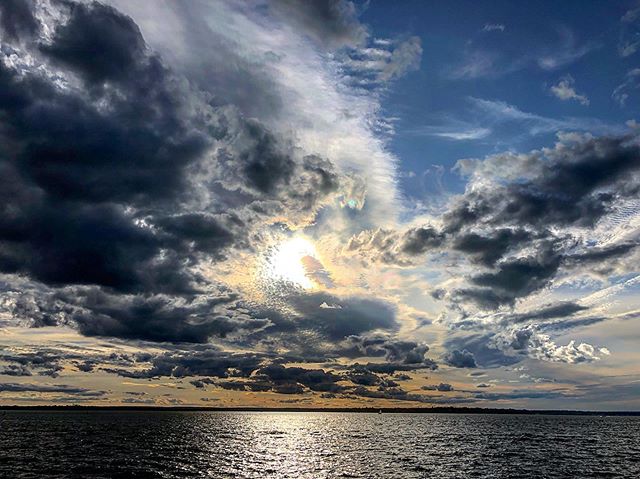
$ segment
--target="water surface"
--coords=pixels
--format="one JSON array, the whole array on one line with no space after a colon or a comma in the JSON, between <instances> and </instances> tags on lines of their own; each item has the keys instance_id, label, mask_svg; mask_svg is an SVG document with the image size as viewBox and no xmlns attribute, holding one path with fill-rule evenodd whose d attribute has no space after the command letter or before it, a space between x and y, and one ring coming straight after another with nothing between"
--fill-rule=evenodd
<instances>
[{"instance_id":1,"label":"water surface","mask_svg":"<svg viewBox=\"0 0 640 479\"><path fill-rule=\"evenodd\" d=\"M86 412L0 411L0 478L309 478L457 478L480 477L503 478L640 478L640 417L489 415L314 413L166 412L90 411Z\"/></svg>"}]
</instances>

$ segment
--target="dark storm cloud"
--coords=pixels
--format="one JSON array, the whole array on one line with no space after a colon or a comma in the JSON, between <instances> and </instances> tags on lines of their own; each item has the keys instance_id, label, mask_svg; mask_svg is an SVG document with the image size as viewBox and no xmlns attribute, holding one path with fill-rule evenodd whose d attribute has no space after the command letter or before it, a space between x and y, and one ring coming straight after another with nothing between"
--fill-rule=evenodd
<instances>
[{"instance_id":1,"label":"dark storm cloud","mask_svg":"<svg viewBox=\"0 0 640 479\"><path fill-rule=\"evenodd\" d=\"M398 371L411 371L419 369L428 369L435 370L439 367L432 359L426 359L421 363L410 364L402 363L368 363L362 366L371 372L381 374L394 374Z\"/></svg>"},{"instance_id":2,"label":"dark storm cloud","mask_svg":"<svg viewBox=\"0 0 640 479\"><path fill-rule=\"evenodd\" d=\"M586 317L577 319L567 319L553 322L549 324L541 325L539 329L545 331L560 331L572 329L589 326L595 324L608 320L609 318L601 316L590 316Z\"/></svg>"},{"instance_id":3,"label":"dark storm cloud","mask_svg":"<svg viewBox=\"0 0 640 479\"><path fill-rule=\"evenodd\" d=\"M426 385L421 387L422 390L430 390L444 392L450 392L454 390L454 388L451 384L445 383L440 383L437 385Z\"/></svg>"},{"instance_id":4,"label":"dark storm cloud","mask_svg":"<svg viewBox=\"0 0 640 479\"><path fill-rule=\"evenodd\" d=\"M34 17L32 11L32 0L5 0L0 3L0 26L2 33L12 40L17 40L24 36L30 37L36 34L39 28L39 24Z\"/></svg>"},{"instance_id":5,"label":"dark storm cloud","mask_svg":"<svg viewBox=\"0 0 640 479\"><path fill-rule=\"evenodd\" d=\"M517 298L524 297L544 287L555 274L560 266L561 257L549 247L540 251L535 255L504 261L498 265L496 271L478 274L469 278L472 284L480 286L495 296L488 295L482 300L472 296L467 296L479 302L483 301L483 305L495 308L502 304L512 304ZM469 292L459 291L460 296L464 297ZM477 292L479 290L471 290Z\"/></svg>"},{"instance_id":6,"label":"dark storm cloud","mask_svg":"<svg viewBox=\"0 0 640 479\"><path fill-rule=\"evenodd\" d=\"M444 359L446 363L454 367L461 368L476 368L476 363L473 353L466 350L460 350L454 349L446 354Z\"/></svg>"},{"instance_id":7,"label":"dark storm cloud","mask_svg":"<svg viewBox=\"0 0 640 479\"><path fill-rule=\"evenodd\" d=\"M78 358L82 356L71 353L66 354L52 349L43 348L43 349L36 351L13 352L8 350L0 354L0 361L11 363L16 363L13 365L9 365L7 369L9 371L20 372L20 374L10 374L13 375L31 375L34 373L43 376L57 377L59 372L63 369L62 362L65 360Z\"/></svg>"},{"instance_id":8,"label":"dark storm cloud","mask_svg":"<svg viewBox=\"0 0 640 479\"><path fill-rule=\"evenodd\" d=\"M87 361L81 362L76 364L76 368L80 371L83 372L89 372L93 371L95 367L97 362L89 360Z\"/></svg>"},{"instance_id":9,"label":"dark storm cloud","mask_svg":"<svg viewBox=\"0 0 640 479\"><path fill-rule=\"evenodd\" d=\"M366 29L358 22L356 8L353 2L345 0L276 0L270 4L274 13L281 15L298 26L308 35L321 44L329 48L335 48L345 46L356 46L362 43L367 37Z\"/></svg>"},{"instance_id":10,"label":"dark storm cloud","mask_svg":"<svg viewBox=\"0 0 640 479\"><path fill-rule=\"evenodd\" d=\"M30 370L24 365L9 365L4 367L0 367L0 375L11 376L31 376L32 374Z\"/></svg>"},{"instance_id":11,"label":"dark storm cloud","mask_svg":"<svg viewBox=\"0 0 640 479\"><path fill-rule=\"evenodd\" d=\"M204 347L200 349L168 352L154 356L151 360L151 367L147 369L138 369L134 370L126 369L102 368L107 372L117 374L121 376L135 378L148 378L168 376L180 378L192 376L206 376L222 378L233 377L247 377L265 361L265 356L257 354L231 353L225 353L212 347Z\"/></svg>"},{"instance_id":12,"label":"dark storm cloud","mask_svg":"<svg viewBox=\"0 0 640 479\"><path fill-rule=\"evenodd\" d=\"M437 232L433 227L419 227L407 231L401 239L401 243L400 250L404 253L411 255L421 254L429 249L437 247L441 245L443 239L442 234Z\"/></svg>"},{"instance_id":13,"label":"dark storm cloud","mask_svg":"<svg viewBox=\"0 0 640 479\"><path fill-rule=\"evenodd\" d=\"M186 167L205 151L206 139L195 127L193 118L183 118L177 86L157 58L144 55L136 45L142 41L139 31L131 21L110 8L95 4L90 6L71 4L70 18L61 40L56 34L52 43L42 48L47 55L68 51L74 58L60 57L80 74L104 83L115 82L117 95L102 91L94 100L72 90L59 89L49 78L34 71L21 76L0 62L0 109L4 113L1 132L6 141L0 152L0 167L4 173L0 268L5 272L22 273L49 284L96 284L129 291L152 286L185 289L189 280L173 254L164 261L156 261L163 242L150 229L137 226L134 217L126 212L127 206L145 206L149 200L164 201L176 196L186 184ZM106 43L104 54L97 56L84 49L83 36L74 32L87 19L128 31L137 41ZM120 64L120 50L131 49L126 71L136 66L136 76L127 82L113 65ZM100 109L93 100L110 102L107 110Z\"/></svg>"},{"instance_id":14,"label":"dark storm cloud","mask_svg":"<svg viewBox=\"0 0 640 479\"><path fill-rule=\"evenodd\" d=\"M500 187L468 193L458 207L451 212L452 218L457 218L459 225L479 220L493 224L505 224L530 225L543 230L550 225L566 226L570 225L588 227L594 225L596 221L609 211L614 202L621 197L636 196L638 192L635 175L640 167L640 146L635 135L586 138L570 143L563 143L553 149L545 151L546 159L537 151L530 153L530 161L535 162L538 169L534 175L521 181L515 181Z\"/></svg>"},{"instance_id":15,"label":"dark storm cloud","mask_svg":"<svg viewBox=\"0 0 640 479\"><path fill-rule=\"evenodd\" d=\"M490 235L483 235L473 232L468 232L460 235L454 238L452 246L453 249L468 254L473 260L485 265L491 267L509 251L522 244L528 242L532 239L531 233L522 229L513 229L503 228L492 232Z\"/></svg>"},{"instance_id":16,"label":"dark storm cloud","mask_svg":"<svg viewBox=\"0 0 640 479\"><path fill-rule=\"evenodd\" d=\"M529 342L534 332L530 329L521 329L513 332L509 345L513 350L518 351L526 350L529 346Z\"/></svg>"},{"instance_id":17,"label":"dark storm cloud","mask_svg":"<svg viewBox=\"0 0 640 479\"><path fill-rule=\"evenodd\" d=\"M344 343L345 347L338 352L341 356L354 358L361 357L383 357L388 363L395 363L415 365L418 367L422 365L427 368L434 369L434 363L430 359L426 358L426 354L429 350L429 346L423 343L393 339L383 335L375 334L356 336L358 335L349 336Z\"/></svg>"},{"instance_id":18,"label":"dark storm cloud","mask_svg":"<svg viewBox=\"0 0 640 479\"><path fill-rule=\"evenodd\" d=\"M42 376L57 377L67 364L73 364L79 371L88 372L93 371L98 364L105 364L122 367L128 367L134 365L138 358L134 355L115 352L109 353L85 350L80 348L74 350L67 345L63 348L45 347L16 350L6 347L6 351L0 353L0 362L8 363L2 374L31 376L36 374Z\"/></svg>"},{"instance_id":19,"label":"dark storm cloud","mask_svg":"<svg viewBox=\"0 0 640 479\"><path fill-rule=\"evenodd\" d=\"M530 321L545 321L556 318L564 318L589 309L588 307L570 301L558 302L560 303L546 305L535 310L526 313L509 315L506 319L507 322L520 323Z\"/></svg>"},{"instance_id":20,"label":"dark storm cloud","mask_svg":"<svg viewBox=\"0 0 640 479\"><path fill-rule=\"evenodd\" d=\"M285 367L279 364L271 364L258 370L256 374L258 379L265 378L269 380L273 385L276 392L282 391L287 389L296 390L296 385L301 385L306 387L313 391L328 392L334 392L343 389L336 383L342 379L342 377L331 372L326 372L321 369L310 369L298 367Z\"/></svg>"},{"instance_id":21,"label":"dark storm cloud","mask_svg":"<svg viewBox=\"0 0 640 479\"><path fill-rule=\"evenodd\" d=\"M403 391L390 375L398 371L407 371L428 368L435 369L436 365L428 360L421 363L404 364L400 363L375 363L346 365L335 363L326 364L326 369L292 366L285 366L291 362L304 362L306 358L294 357L285 357L264 353L232 353L219 350L211 346L193 346L189 349L182 349L154 355L144 360L127 364L125 368L102 367L103 371L134 379L149 379L167 377L184 378L195 377L188 382L197 389L206 389L210 387L236 391L273 392L280 394L304 394L309 392L390 398L405 400L422 400ZM145 370L141 367L143 363L149 364ZM369 391L368 387L375 387L376 391Z\"/></svg>"},{"instance_id":22,"label":"dark storm cloud","mask_svg":"<svg viewBox=\"0 0 640 479\"><path fill-rule=\"evenodd\" d=\"M21 275L45 286L33 288L33 301L17 298L13 305L16 316L30 316L32 326L76 324L83 334L158 341L205 342L211 337L261 329L269 323L237 311L233 294L222 290L194 270L199 262L225 259L233 248L254 249L256 224L273 215L307 215L338 189L341 178L329 160L313 155L304 156L288 141L275 135L257 120L244 118L232 104L220 109L224 91L212 103L210 95L194 90L188 81L174 73L158 55L149 50L134 20L103 4L66 1L51 5L61 20L48 26L51 36L38 38L39 24L33 14L34 2L2 3L3 43L0 73L0 272ZM364 301L350 309L356 318L354 334L363 331L367 305ZM33 42L17 41L27 33L34 35ZM338 335L337 326L326 324L326 330ZM389 313L381 313L380 325L388 320ZM31 67L32 57L41 68Z\"/></svg>"},{"instance_id":23,"label":"dark storm cloud","mask_svg":"<svg viewBox=\"0 0 640 479\"><path fill-rule=\"evenodd\" d=\"M624 255L638 247L638 243L634 242L630 242L604 247L597 247L591 248L584 252L571 254L566 257L565 261L570 264L578 265L592 263L598 263L617 258Z\"/></svg>"},{"instance_id":24,"label":"dark storm cloud","mask_svg":"<svg viewBox=\"0 0 640 479\"><path fill-rule=\"evenodd\" d=\"M208 296L204 298L185 302L164 296L143 297L139 296L109 295L98 290L86 291L73 291L78 297L75 302L83 307L70 315L70 319L74 321L82 333L89 336L111 336L129 339L138 339L150 341L166 341L204 343L212 336L225 337L229 334L243 330L251 331L261 329L269 324L267 320L249 318L245 316L215 312L217 306L232 303L236 298L232 295Z\"/></svg>"},{"instance_id":25,"label":"dark storm cloud","mask_svg":"<svg viewBox=\"0 0 640 479\"><path fill-rule=\"evenodd\" d=\"M466 336L455 336L448 339L444 342L444 347L449 352L445 354L445 360L451 365L455 367L463 367L470 368L477 367L488 368L512 365L522 360L523 358L510 355L507 354L491 342L495 333L485 333L483 334L473 334Z\"/></svg>"},{"instance_id":26,"label":"dark storm cloud","mask_svg":"<svg viewBox=\"0 0 640 479\"><path fill-rule=\"evenodd\" d=\"M354 296L338 296L324 292L308 292L294 291L282 298L291 309L292 313L284 313L278 310L272 310L257 308L250 313L255 317L268 319L272 324L267 331L273 334L284 332L303 331L314 332L331 341L341 340L353 335L357 335L374 330L395 330L398 326L396 319L396 309L394 305L381 300L366 297ZM295 337L290 340L295 341Z\"/></svg>"},{"instance_id":27,"label":"dark storm cloud","mask_svg":"<svg viewBox=\"0 0 640 479\"><path fill-rule=\"evenodd\" d=\"M149 73L144 71L137 71L145 52L145 43L137 26L132 19L121 14L112 7L96 3L88 5L69 3L70 17L68 22L57 29L53 41L50 45L43 45L42 50L55 60L79 72L91 83L100 84L106 81L124 81L133 75ZM99 58L95 56L100 51Z\"/></svg>"}]
</instances>

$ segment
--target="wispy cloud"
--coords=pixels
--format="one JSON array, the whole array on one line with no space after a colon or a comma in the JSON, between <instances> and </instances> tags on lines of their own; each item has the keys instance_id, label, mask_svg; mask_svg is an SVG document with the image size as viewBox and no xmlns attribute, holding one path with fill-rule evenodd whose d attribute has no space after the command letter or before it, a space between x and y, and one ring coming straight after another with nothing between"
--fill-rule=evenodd
<instances>
[{"instance_id":1,"label":"wispy cloud","mask_svg":"<svg viewBox=\"0 0 640 479\"><path fill-rule=\"evenodd\" d=\"M612 94L612 97L619 105L624 107L630 95L632 90L636 90L640 88L640 68L636 68L631 70L627 73L623 82L615 88Z\"/></svg>"},{"instance_id":2,"label":"wispy cloud","mask_svg":"<svg viewBox=\"0 0 640 479\"><path fill-rule=\"evenodd\" d=\"M640 17L640 6L627 11L620 19L620 37L618 45L618 52L621 57L628 57L636 53L636 52L640 47L640 27L639 23Z\"/></svg>"},{"instance_id":3,"label":"wispy cloud","mask_svg":"<svg viewBox=\"0 0 640 479\"><path fill-rule=\"evenodd\" d=\"M624 131L624 127L607 123L595 118L587 117L580 117L552 118L521 110L515 106L503 101L482 99L471 97L470 101L474 110L487 120L496 124L513 123L519 123L526 128L530 135L537 135L547 133L552 133L563 130L568 131L583 131L587 132L610 133Z\"/></svg>"},{"instance_id":4,"label":"wispy cloud","mask_svg":"<svg viewBox=\"0 0 640 479\"><path fill-rule=\"evenodd\" d=\"M447 70L446 75L453 79L495 78L525 69L539 69L553 71L577 61L599 46L596 42L580 42L570 28L560 28L557 32L557 40L542 44L509 44L499 48L487 45L487 40L480 37L468 44L463 53L461 60ZM504 25L496 24L487 24L481 31L504 31Z\"/></svg>"},{"instance_id":5,"label":"wispy cloud","mask_svg":"<svg viewBox=\"0 0 640 479\"><path fill-rule=\"evenodd\" d=\"M574 62L581 58L597 47L597 44L591 42L580 44L571 30L567 28L563 28L559 30L560 42L555 48L550 49L547 54L540 55L537 59L537 63L540 68L546 70L554 70Z\"/></svg>"},{"instance_id":6,"label":"wispy cloud","mask_svg":"<svg viewBox=\"0 0 640 479\"><path fill-rule=\"evenodd\" d=\"M625 126L611 124L595 118L587 117L575 117L553 118L521 110L516 106L503 101L468 97L469 108L458 117L444 116L439 118L435 117L432 124L411 127L403 131L404 134L416 136L429 136L454 141L471 141L482 140L492 136L502 137L508 127L518 126L520 133L514 135L512 131L508 130L508 138L511 143L516 143L522 140L526 136L534 136L562 131L575 131L595 133L619 133L627 130Z\"/></svg>"},{"instance_id":7,"label":"wispy cloud","mask_svg":"<svg viewBox=\"0 0 640 479\"><path fill-rule=\"evenodd\" d=\"M432 125L419 126L405 130L405 133L417 136L432 136L455 141L464 141L477 140L485 138L491 134L491 129L487 128L479 127L463 122L451 122L448 124L436 126Z\"/></svg>"}]
</instances>

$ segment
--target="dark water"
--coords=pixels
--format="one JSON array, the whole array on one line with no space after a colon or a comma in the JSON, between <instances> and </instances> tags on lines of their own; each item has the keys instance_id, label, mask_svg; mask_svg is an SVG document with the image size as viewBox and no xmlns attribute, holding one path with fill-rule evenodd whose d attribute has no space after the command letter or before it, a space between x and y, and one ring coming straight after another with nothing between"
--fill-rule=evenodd
<instances>
[{"instance_id":1,"label":"dark water","mask_svg":"<svg viewBox=\"0 0 640 479\"><path fill-rule=\"evenodd\" d=\"M398 414L155 412L0 412L0 478L173 478L192 477L215 478L231 477L248 478L466 478L470 477L519 478L574 477L579 478L640 477L640 417Z\"/></svg>"}]
</instances>

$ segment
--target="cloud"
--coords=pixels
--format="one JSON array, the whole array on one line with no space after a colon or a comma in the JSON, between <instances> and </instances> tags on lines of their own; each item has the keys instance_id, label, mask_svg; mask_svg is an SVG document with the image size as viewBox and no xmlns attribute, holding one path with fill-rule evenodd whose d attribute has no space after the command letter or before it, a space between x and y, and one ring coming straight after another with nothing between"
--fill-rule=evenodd
<instances>
[{"instance_id":1,"label":"cloud","mask_svg":"<svg viewBox=\"0 0 640 479\"><path fill-rule=\"evenodd\" d=\"M470 178L465 193L452 199L443 213L432 221L440 227L429 225L407 227L404 231L382 230L363 232L350 239L347 249L369 260L409 267L426 255L444 252L462 252L469 264L481 266L480 270L473 268L465 278L467 285L446 292L439 290L435 298L447 298L454 303L473 303L481 309L495 309L505 306L514 306L516 302L546 288L562 270L591 267L629 254L636 246L636 242L621 242L603 246L588 245L573 235L580 229L592 229L604 218L615 213L617 204L638 196L637 179L640 173L636 159L640 153L637 137L631 134L620 136L583 136L562 138L554 147L522 154L507 153L491 156L483 160L460 160L456 168Z\"/></svg>"},{"instance_id":2,"label":"cloud","mask_svg":"<svg viewBox=\"0 0 640 479\"><path fill-rule=\"evenodd\" d=\"M353 358L362 357L383 357L387 362L413 365L417 368L421 367L435 369L435 362L425 357L430 348L425 344L412 341L404 341L395 339L379 334L372 334L370 335L354 336L349 336L344 343L344 349L340 351L340 356Z\"/></svg>"},{"instance_id":3,"label":"cloud","mask_svg":"<svg viewBox=\"0 0 640 479\"><path fill-rule=\"evenodd\" d=\"M588 117L575 117L553 118L521 110L516 106L503 101L469 97L465 111L455 116L448 115L444 113L433 117L433 124L419 125L403 130L402 134L414 136L428 136L450 141L479 141L491 138L514 146L526 141L530 141L533 136L556 134L561 131L585 132L603 134L621 134L628 130L623 127L607 123L597 119Z\"/></svg>"},{"instance_id":4,"label":"cloud","mask_svg":"<svg viewBox=\"0 0 640 479\"><path fill-rule=\"evenodd\" d=\"M380 229L373 231L363 231L351 237L347 246L347 251L355 251L375 261L392 264L410 264L412 256L420 255L432 249L438 248L442 243L444 238L443 234L430 225L420 227L410 228L401 233L394 231Z\"/></svg>"},{"instance_id":5,"label":"cloud","mask_svg":"<svg viewBox=\"0 0 640 479\"><path fill-rule=\"evenodd\" d=\"M449 337L444 343L444 347L448 352L445 356L445 361L449 361L453 367L472 368L476 367L485 368L494 368L502 366L508 366L519 362L524 358L513 355L513 350L504 351L494 340L495 333L491 332L487 333L475 333L461 336L457 335Z\"/></svg>"},{"instance_id":6,"label":"cloud","mask_svg":"<svg viewBox=\"0 0 640 479\"><path fill-rule=\"evenodd\" d=\"M622 107L626 106L626 103L630 96L632 91L640 88L640 68L636 68L631 70L627 73L623 82L615 88L612 94L612 98Z\"/></svg>"},{"instance_id":7,"label":"cloud","mask_svg":"<svg viewBox=\"0 0 640 479\"><path fill-rule=\"evenodd\" d=\"M557 318L564 318L589 309L587 306L584 306L571 301L565 301L554 304L548 304L526 313L515 314L507 316L505 321L511 323L521 323L529 321L545 321Z\"/></svg>"},{"instance_id":8,"label":"cloud","mask_svg":"<svg viewBox=\"0 0 640 479\"><path fill-rule=\"evenodd\" d=\"M0 57L0 75L3 146L0 150L3 207L0 211L0 272L28 277L32 282L44 323L77 325L84 334L159 341L205 342L213 336L260 329L268 323L234 310L235 296L199 273L198 266L226 259L231 251L261 247L250 242L269 218L286 214L292 223L302 222L338 193L342 177L329 160L294 147L290 139L268 130L262 122L244 117L233 105L215 104L148 47L136 22L113 8L99 3L56 3L57 19L40 38L32 39L42 25L42 2L36 2L12 11L25 26L33 19L39 28L17 27L9 33L10 41Z\"/></svg>"},{"instance_id":9,"label":"cloud","mask_svg":"<svg viewBox=\"0 0 640 479\"><path fill-rule=\"evenodd\" d=\"M0 383L0 392L25 392L48 393L57 393L77 396L90 398L94 397L98 398L103 396L107 393L104 391L96 391L84 388L76 387L62 384L58 385L32 384L26 383Z\"/></svg>"},{"instance_id":10,"label":"cloud","mask_svg":"<svg viewBox=\"0 0 640 479\"><path fill-rule=\"evenodd\" d=\"M7 0L0 5L0 27L3 33L9 38L14 41L24 37L31 37L36 34L39 29L39 25L32 12L31 0Z\"/></svg>"},{"instance_id":11,"label":"cloud","mask_svg":"<svg viewBox=\"0 0 640 479\"><path fill-rule=\"evenodd\" d=\"M575 81L572 76L566 75L560 79L558 83L549 87L552 94L561 100L565 101L570 100L574 100L585 106L589 105L589 100L586 96L577 93L574 88Z\"/></svg>"},{"instance_id":12,"label":"cloud","mask_svg":"<svg viewBox=\"0 0 640 479\"><path fill-rule=\"evenodd\" d=\"M149 378L171 376L180 378L194 376L206 376L222 378L233 377L247 377L261 365L267 357L259 354L231 353L226 353L212 346L204 346L199 349L190 349L171 351L156 355L151 358L151 366L147 369L102 368L104 371L132 378Z\"/></svg>"},{"instance_id":13,"label":"cloud","mask_svg":"<svg viewBox=\"0 0 640 479\"><path fill-rule=\"evenodd\" d=\"M599 120L590 118L572 117L559 119L547 117L521 110L515 106L502 101L497 101L471 97L469 100L472 107L472 112L476 112L484 123L488 122L494 125L494 131L499 125L513 124L525 129L532 136L543 134L556 133L560 130L569 131L585 131L593 133L620 133L621 129L605 123Z\"/></svg>"},{"instance_id":14,"label":"cloud","mask_svg":"<svg viewBox=\"0 0 640 479\"><path fill-rule=\"evenodd\" d=\"M348 81L356 88L375 91L386 86L390 82L403 76L409 72L419 70L423 51L420 38L415 35L404 40L396 39L384 45L377 45L357 49L344 54L344 69Z\"/></svg>"},{"instance_id":15,"label":"cloud","mask_svg":"<svg viewBox=\"0 0 640 479\"><path fill-rule=\"evenodd\" d=\"M487 137L492 133L491 129L473 125L468 123L451 121L450 124L437 126L435 125L429 125L413 127L403 130L403 133L416 136L431 136L453 141L468 141L479 140Z\"/></svg>"},{"instance_id":16,"label":"cloud","mask_svg":"<svg viewBox=\"0 0 640 479\"><path fill-rule=\"evenodd\" d=\"M475 128L469 130L456 132L448 131L433 133L433 136L443 137L442 138L460 141L476 140L484 138L490 134L492 130L485 128Z\"/></svg>"},{"instance_id":17,"label":"cloud","mask_svg":"<svg viewBox=\"0 0 640 479\"><path fill-rule=\"evenodd\" d=\"M413 36L407 40L398 44L391 53L389 60L382 70L380 77L381 81L388 81L392 79L401 77L406 73L413 70L418 70L420 67L421 58L423 51L419 37Z\"/></svg>"},{"instance_id":18,"label":"cloud","mask_svg":"<svg viewBox=\"0 0 640 479\"><path fill-rule=\"evenodd\" d=\"M340 391L341 387L337 383L342 378L330 372L326 372L321 369L309 369L297 367L286 367L276 364L263 367L257 371L258 378L263 377L270 381L275 392L298 393L299 389L298 386L305 386L313 391L326 392Z\"/></svg>"},{"instance_id":19,"label":"cloud","mask_svg":"<svg viewBox=\"0 0 640 479\"><path fill-rule=\"evenodd\" d=\"M8 365L0 369L0 375L9 376L31 376L32 374L30 370L24 365Z\"/></svg>"},{"instance_id":20,"label":"cloud","mask_svg":"<svg viewBox=\"0 0 640 479\"><path fill-rule=\"evenodd\" d=\"M337 48L347 46L354 47L362 44L368 35L366 28L357 20L357 9L353 2L344 0L323 0L308 2L301 0L277 0L269 4L272 11L299 26L302 30L316 41L330 48Z\"/></svg>"},{"instance_id":21,"label":"cloud","mask_svg":"<svg viewBox=\"0 0 640 479\"><path fill-rule=\"evenodd\" d=\"M151 48L161 53L174 70L186 76L190 82L206 94L214 105L233 105L246 118L254 118L267 125L273 135L302 153L328 159L338 170L359 178L360 190L366 194L366 206L358 199L357 215L350 217L349 225L362 222L394 222L399 206L394 176L396 160L386 148L377 128L389 123L380 115L380 88L384 89L378 78L394 49L402 43L402 39L392 40L381 46L367 36L365 45L343 48L327 57L326 47L308 39L318 32L299 18L316 9L351 8L349 2L318 2L309 8L304 2L260 3L258 8L249 8L240 2L224 2L180 1L179 7L173 8L173 3L150 6L136 2L109 0L134 18L139 25L154 27L144 29L145 38ZM371 79L360 69L352 71L351 60L370 56L372 61L364 63L372 66ZM294 202L289 210L273 211L273 215L291 216L296 207ZM332 221L322 227L338 228L344 222ZM276 14L283 8L293 15ZM328 217L339 220L339 215L326 213ZM324 17L315 15L312 23ZM294 135L290 125L296 126Z\"/></svg>"},{"instance_id":22,"label":"cloud","mask_svg":"<svg viewBox=\"0 0 640 479\"><path fill-rule=\"evenodd\" d=\"M501 42L497 48L493 35L478 35L473 39L467 42L459 60L450 67L446 73L449 78L456 80L464 80L499 77L527 69L552 71L573 63L579 60L600 46L592 42L581 42L570 28L555 28L555 41L549 41L547 35L542 43L532 43L530 39L525 42L514 41L507 44ZM494 32L504 32L507 28L501 24L487 24L482 28L481 33Z\"/></svg>"},{"instance_id":23,"label":"cloud","mask_svg":"<svg viewBox=\"0 0 640 479\"><path fill-rule=\"evenodd\" d=\"M638 21L640 18L640 8L636 7L629 10L620 18L620 35L618 45L618 53L623 58L631 56L637 52L638 48L640 48L640 30Z\"/></svg>"},{"instance_id":24,"label":"cloud","mask_svg":"<svg viewBox=\"0 0 640 479\"><path fill-rule=\"evenodd\" d=\"M567 28L559 28L558 35L560 40L559 45L537 58L537 63L540 68L544 70L554 70L566 65L573 63L586 55L597 47L597 44L590 43L580 44L571 30Z\"/></svg>"},{"instance_id":25,"label":"cloud","mask_svg":"<svg viewBox=\"0 0 640 479\"><path fill-rule=\"evenodd\" d=\"M454 390L454 388L451 384L445 383L441 383L437 385L426 385L421 387L422 390L436 390L442 392L450 392Z\"/></svg>"},{"instance_id":26,"label":"cloud","mask_svg":"<svg viewBox=\"0 0 640 479\"><path fill-rule=\"evenodd\" d=\"M455 349L445 354L445 362L450 365L454 367L461 368L473 368L477 367L474 355L470 352L466 350L459 350Z\"/></svg>"},{"instance_id":27,"label":"cloud","mask_svg":"<svg viewBox=\"0 0 640 479\"><path fill-rule=\"evenodd\" d=\"M494 340L500 349L509 348L518 351L526 351L531 357L545 361L565 363L586 363L596 361L611 353L605 348L597 348L587 343L576 344L576 341L572 340L567 344L563 346L556 344L548 335L537 332L530 328L512 331L508 336L497 336Z\"/></svg>"}]
</instances>

